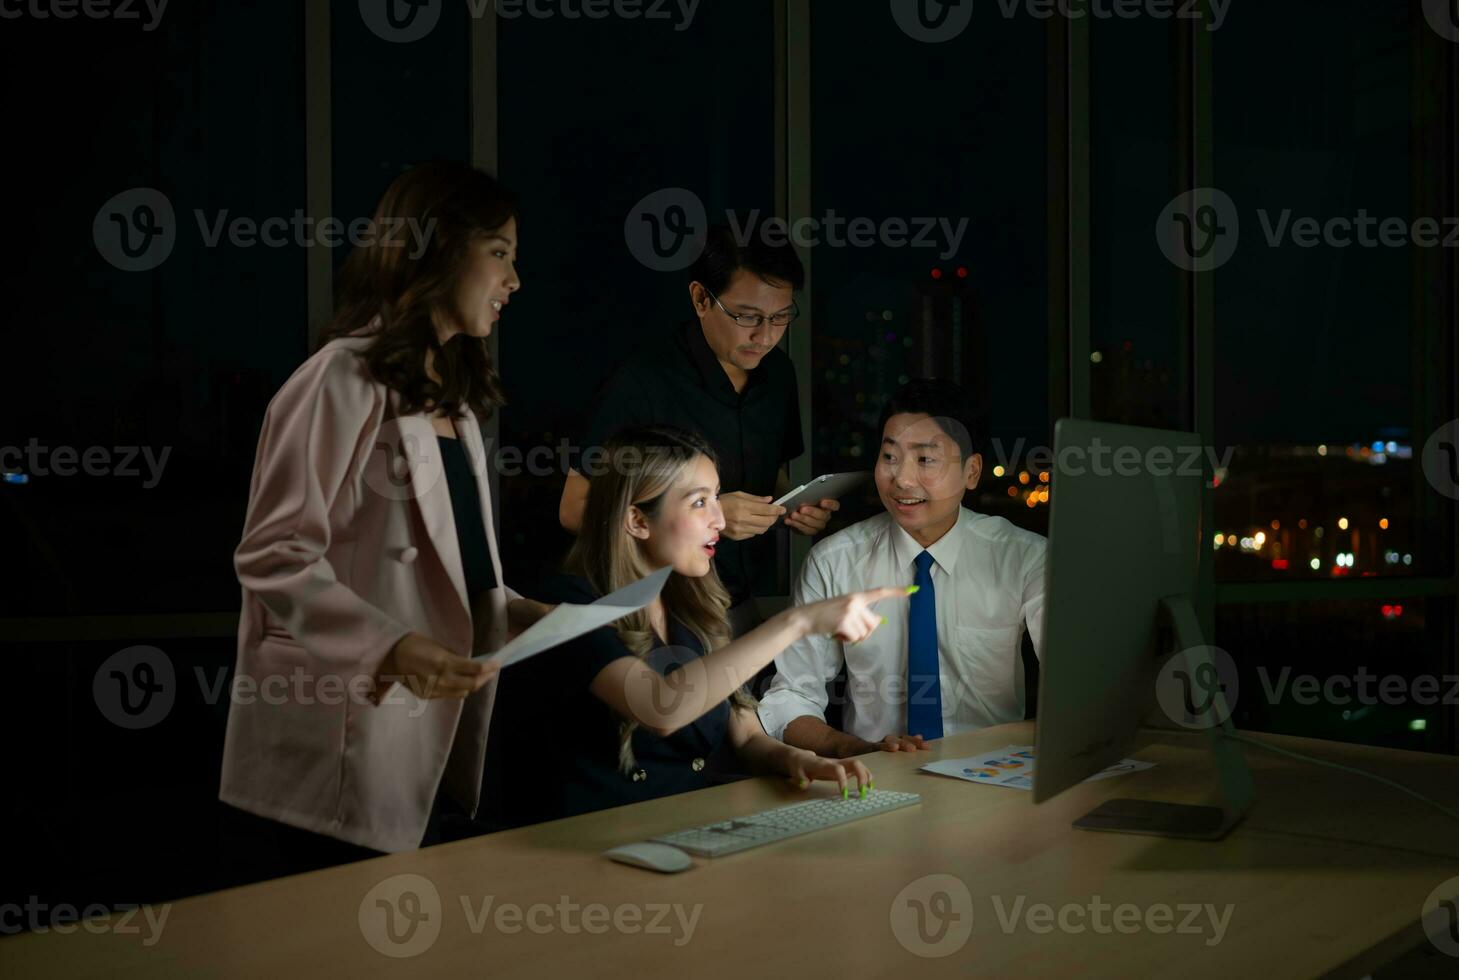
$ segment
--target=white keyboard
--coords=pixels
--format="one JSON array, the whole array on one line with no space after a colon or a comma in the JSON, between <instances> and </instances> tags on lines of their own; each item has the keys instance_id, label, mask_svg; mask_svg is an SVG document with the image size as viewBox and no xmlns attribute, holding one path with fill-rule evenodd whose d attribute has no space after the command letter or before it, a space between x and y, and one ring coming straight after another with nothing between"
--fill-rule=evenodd
<instances>
[{"instance_id":1,"label":"white keyboard","mask_svg":"<svg viewBox=\"0 0 1459 980\"><path fill-rule=\"evenodd\" d=\"M652 838L656 842L669 844L700 857L717 857L816 831L919 803L920 794L873 790L863 799L855 797L845 800L832 797L778 807L748 816L688 829Z\"/></svg>"}]
</instances>

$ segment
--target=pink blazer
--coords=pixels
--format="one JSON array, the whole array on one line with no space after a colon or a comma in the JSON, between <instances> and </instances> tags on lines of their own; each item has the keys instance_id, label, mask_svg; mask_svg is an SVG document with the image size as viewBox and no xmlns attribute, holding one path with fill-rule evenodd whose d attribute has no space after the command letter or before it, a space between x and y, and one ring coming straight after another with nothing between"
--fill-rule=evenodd
<instances>
[{"instance_id":1,"label":"pink blazer","mask_svg":"<svg viewBox=\"0 0 1459 980\"><path fill-rule=\"evenodd\" d=\"M234 555L242 595L235 682L226 733L219 798L246 811L377 850L396 852L418 848L437 789L441 784L474 815L479 802L488 726L496 691L495 680L466 699L418 699L400 684L392 686L380 706L367 701L368 682L393 644L409 632L418 632L463 655L495 651L506 639L506 605L517 594L505 588L496 545L483 442L474 414L454 424L475 469L497 585L470 609L447 485L433 427L425 414L399 415L397 393L372 379L357 352L366 341L347 337L331 342L301 365L270 402L260 435L242 539Z\"/></svg>"}]
</instances>

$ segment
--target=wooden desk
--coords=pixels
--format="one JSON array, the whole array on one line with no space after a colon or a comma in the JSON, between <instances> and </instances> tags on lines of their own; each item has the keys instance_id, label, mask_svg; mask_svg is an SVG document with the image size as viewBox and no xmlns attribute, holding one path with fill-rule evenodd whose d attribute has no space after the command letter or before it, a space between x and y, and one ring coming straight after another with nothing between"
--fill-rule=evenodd
<instances>
[{"instance_id":1,"label":"wooden desk","mask_svg":"<svg viewBox=\"0 0 1459 980\"><path fill-rule=\"evenodd\" d=\"M757 780L179 901L150 947L136 934L26 934L0 940L0 968L7 976L153 977L184 974L257 978L393 976L408 973L502 977L713 976L1250 977L1360 976L1427 940L1419 927L1422 904L1434 888L1459 873L1459 828L1442 815L1385 787L1248 748L1257 789L1256 808L1228 839L1214 844L1072 830L1071 821L1111 795L1198 802L1211 776L1197 736L1150 732L1132 755L1158 764L1151 771L1085 784L1038 808L1028 792L975 785L914 771L922 762L1034 741L1031 722L946 738L931 752L869 756L877 787L922 793L923 804L721 859L699 860L691 871L669 877L616 864L598 856L610 846L803 798L767 780ZM1459 759L1289 738L1269 737L1273 743L1384 774L1450 805L1459 804ZM931 900L920 878L951 874L966 884L971 905L971 937L951 956L923 959L897 938L892 922L920 949L910 898ZM391 946L374 900L408 874L421 876L439 898L439 912L403 946ZM1204 912L1181 933L1188 904L1231 910L1220 937ZM1105 933L1094 931L1093 903L1134 905L1138 923L1101 912ZM1026 918L1037 903L1070 908L1063 927ZM659 903L700 910L691 931L670 911L649 934ZM384 949L421 951L405 959L382 954L366 940L367 931ZM508 902L532 918L498 918ZM596 903L608 909L584 919L584 907Z\"/></svg>"}]
</instances>

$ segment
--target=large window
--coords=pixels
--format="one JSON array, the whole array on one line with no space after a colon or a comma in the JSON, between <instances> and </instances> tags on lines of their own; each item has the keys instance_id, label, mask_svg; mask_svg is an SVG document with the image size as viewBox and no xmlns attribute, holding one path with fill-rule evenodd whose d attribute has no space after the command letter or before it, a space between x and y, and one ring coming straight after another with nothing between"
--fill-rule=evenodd
<instances>
[{"instance_id":1,"label":"large window","mask_svg":"<svg viewBox=\"0 0 1459 980\"><path fill-rule=\"evenodd\" d=\"M1045 23L1030 17L1003 18L995 5L977 5L967 26L952 39L935 43L913 23L899 24L884 4L815 5L811 10L811 215L824 229L808 250L813 270L811 366L814 468L817 473L871 468L881 440L875 425L884 400L910 377L941 377L965 384L987 409L994 443L974 507L1043 530L1048 517L1037 478L1023 467L1028 450L1048 443L1048 272ZM880 509L873 496L842 509L838 524L859 520ZM854 221L863 229L859 240L849 232Z\"/></svg>"},{"instance_id":2,"label":"large window","mask_svg":"<svg viewBox=\"0 0 1459 980\"><path fill-rule=\"evenodd\" d=\"M300 18L245 5L170 8L151 31L132 21L83 19L6 19L7 145L24 150L25 173L9 168L22 192L11 194L12 228L26 229L31 244L9 252L13 284L7 291L7 381L0 395L0 446L22 450L0 459L0 539L6 543L0 616L35 616L235 609L239 590L231 567L263 405L306 351L304 250L292 242L273 248L257 238L257 222L304 208L302 73L276 69L301 60Z\"/></svg>"},{"instance_id":3,"label":"large window","mask_svg":"<svg viewBox=\"0 0 1459 980\"><path fill-rule=\"evenodd\" d=\"M1071 281L1087 275L1087 292L1070 290L1070 410L1104 420L1198 431L1209 450L1210 466L1200 598L1219 644L1240 664L1242 683L1236 721L1253 728L1447 751L1455 749L1454 705L1419 696L1455 674L1454 484L1424 471L1423 454L1454 416L1455 267L1442 243L1456 213L1452 133L1454 32L1431 22L1422 3L1353 3L1231 7L1200 22L1086 18L1050 26L1067 54L1072 95L1064 123L1074 137L1069 157L1071 195L1068 226ZM1351 688L1367 675L1404 681L1406 692L1369 705L1326 695ZM1296 672L1319 688L1315 701L1275 682ZM1172 214L1189 221L1183 238Z\"/></svg>"},{"instance_id":4,"label":"large window","mask_svg":"<svg viewBox=\"0 0 1459 980\"><path fill-rule=\"evenodd\" d=\"M335 266L350 251L322 223L369 216L385 184L412 162L469 154L466 14L411 42L392 41L365 25L358 3L339 0L311 39L301 7L258 3L167 5L158 19L70 17L7 17L2 28L10 145L25 148L12 226L40 231L7 257L7 382L0 396L0 447L23 450L0 459L0 536L5 548L0 613L7 621L0 647L20 696L6 716L8 742L46 748L11 755L17 786L2 820L17 859L3 899L77 903L164 900L235 883L220 876L218 775L236 639L239 586L233 567L266 403L310 352L310 260L324 252ZM125 725L108 661L142 644L156 718ZM321 82L333 91L331 125L306 125L306 95ZM321 167L329 195L311 201L308 174L332 148L333 168ZM119 849L93 833L100 813L129 844Z\"/></svg>"},{"instance_id":5,"label":"large window","mask_svg":"<svg viewBox=\"0 0 1459 980\"><path fill-rule=\"evenodd\" d=\"M503 319L500 343L503 377L510 404L502 413L503 472L501 548L517 588L530 589L534 578L555 571L572 540L558 525L558 503L566 473L596 393L613 369L646 346L665 343L673 329L693 316L678 245L665 233L663 259L628 238L627 227L646 228L644 217L663 221L666 229L774 209L775 112L774 5L768 0L701 5L692 19L581 19L518 17L499 21L500 176L523 200L520 271L524 286Z\"/></svg>"},{"instance_id":6,"label":"large window","mask_svg":"<svg viewBox=\"0 0 1459 980\"><path fill-rule=\"evenodd\" d=\"M1453 752L1454 710L1444 679L1454 674L1454 526L1452 501L1425 477L1421 462L1425 444L1454 413L1454 266L1442 244L1454 213L1451 73L1455 46L1430 26L1419 4L1351 2L1235 8L1214 43L1213 186L1220 190L1209 231L1224 238L1215 255L1214 358L1200 368L1213 386L1214 446L1229 457L1214 473L1214 526L1208 530L1217 586L1216 642L1234 656L1243 674L1238 723L1261 729ZM1384 696L1356 702L1350 692L1361 677L1395 678ZM1305 700L1290 687L1255 681L1307 673L1321 693ZM1437 704L1417 683L1441 687Z\"/></svg>"},{"instance_id":7,"label":"large window","mask_svg":"<svg viewBox=\"0 0 1459 980\"><path fill-rule=\"evenodd\" d=\"M1221 645L1236 656L1239 684L1232 720L1240 728L1428 751L1445 751L1452 718L1456 679L1445 654L1453 612L1452 599L1421 598L1225 604L1219 607L1216 626Z\"/></svg>"},{"instance_id":8,"label":"large window","mask_svg":"<svg viewBox=\"0 0 1459 980\"><path fill-rule=\"evenodd\" d=\"M1449 335L1449 311L1425 291L1443 279L1443 188L1450 179L1439 138L1447 121L1429 95L1441 77L1433 50L1444 44L1408 3L1354 3L1302 4L1233 10L1216 41L1215 184L1227 196L1221 219L1239 243L1216 275L1215 444L1233 452L1216 489L1216 573L1219 581L1279 581L1449 574L1453 558L1443 501L1425 481L1420 465L1423 445L1435 426L1453 414L1433 415L1447 379L1433 341ZM1426 245L1428 222L1437 232Z\"/></svg>"},{"instance_id":9,"label":"large window","mask_svg":"<svg viewBox=\"0 0 1459 980\"><path fill-rule=\"evenodd\" d=\"M1180 85L1151 85L1150 78L1177 79L1180 73L1179 21L1145 18L1094 20L1088 25L1090 95L1087 139L1089 148L1090 306L1089 383L1091 417L1107 421L1182 430L1191 429L1189 321L1181 309L1180 271L1156 248L1153 219L1178 192L1184 158L1180 132Z\"/></svg>"},{"instance_id":10,"label":"large window","mask_svg":"<svg viewBox=\"0 0 1459 980\"><path fill-rule=\"evenodd\" d=\"M16 696L5 714L8 754L10 789L0 826L10 841L3 901L148 901L214 888L215 825L218 765L239 588L232 568L264 406L306 353L306 248L293 233L293 216L305 208L303 22L296 12L255 4L171 5L155 20L7 16L2 27L12 237L6 260L6 383L0 395L0 447L21 449L0 459L1 616L7 621L0 644ZM92 682L107 659L126 647L154 644L172 667L167 718L144 732L118 727ZM269 217L290 223L283 241L258 234ZM99 818L129 842L119 849L95 834ZM221 612L219 625L183 614Z\"/></svg>"},{"instance_id":11,"label":"large window","mask_svg":"<svg viewBox=\"0 0 1459 980\"><path fill-rule=\"evenodd\" d=\"M1455 417L1456 261L1455 38L1426 0L1309 0L1221 5L1221 20L1039 16L1065 4L943 3L941 26L898 20L900 4L758 0L657 6L667 17L566 16L579 6L466 4L239 3L170 5L156 25L79 16L6 18L0 34L12 173L5 388L0 394L0 617L15 699L6 738L46 749L13 756L19 793L3 815L18 852L0 900L152 902L231 883L199 855L221 855L217 782L240 595L233 564L264 406L304 358L346 244L324 244L316 223L364 217L401 169L430 158L488 158L522 201L520 291L496 336L509 404L498 417L502 559L511 585L533 595L571 543L556 516L565 471L600 384L617 365L691 317L684 265L641 239L655 220L670 234L687 222L797 219L812 279L788 339L810 424L800 474L871 467L880 405L907 378L932 375L965 382L987 407L994 443L973 507L1045 532L1050 488L1028 460L1061 414L1197 431L1212 453L1199 607L1241 671L1235 722L1252 729L1456 752L1455 485L1421 463ZM103 664L139 643L172 671L165 713L153 724L129 728L108 715ZM1189 249L1216 257L1193 272L1156 235L1170 206L1198 186L1220 191L1185 229ZM783 593L808 542L796 537L771 586ZM871 498L847 501L833 529L877 512ZM91 834L98 812L121 829L122 849ZM262 240L267 219L285 221L283 244Z\"/></svg>"}]
</instances>

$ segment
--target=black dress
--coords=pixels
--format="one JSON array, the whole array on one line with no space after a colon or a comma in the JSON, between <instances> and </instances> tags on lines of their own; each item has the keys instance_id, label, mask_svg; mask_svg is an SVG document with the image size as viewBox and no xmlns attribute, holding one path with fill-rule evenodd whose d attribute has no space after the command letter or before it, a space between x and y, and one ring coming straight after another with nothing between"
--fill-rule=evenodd
<instances>
[{"instance_id":1,"label":"black dress","mask_svg":"<svg viewBox=\"0 0 1459 980\"><path fill-rule=\"evenodd\" d=\"M503 792L491 810L507 827L539 822L698 789L722 780L720 774L735 769L728 734L731 704L725 699L694 722L664 738L639 727L633 734L634 767L625 773L619 766L619 717L589 690L594 677L609 663L632 656L611 625L504 669L500 675L492 739L512 741L514 749L497 755ZM645 661L665 676L704 654L701 643L687 628L670 616L668 643L655 646ZM601 597L584 578L564 576L555 584L549 601L588 604Z\"/></svg>"},{"instance_id":2,"label":"black dress","mask_svg":"<svg viewBox=\"0 0 1459 980\"><path fill-rule=\"evenodd\" d=\"M476 475L465 449L458 439L438 436L444 472L448 484L455 527L465 575L468 598L473 602L480 593L494 588L497 584L491 558L490 548L483 519Z\"/></svg>"},{"instance_id":3,"label":"black dress","mask_svg":"<svg viewBox=\"0 0 1459 980\"><path fill-rule=\"evenodd\" d=\"M469 603L474 604L480 593L496 587L497 581L492 563L490 546L483 519L476 474L461 440L438 435L437 440L442 456L443 470L447 481L458 545L462 561ZM421 846L428 846L476 835L491 829L471 819L466 809L446 792L443 785L436 792Z\"/></svg>"}]
</instances>

